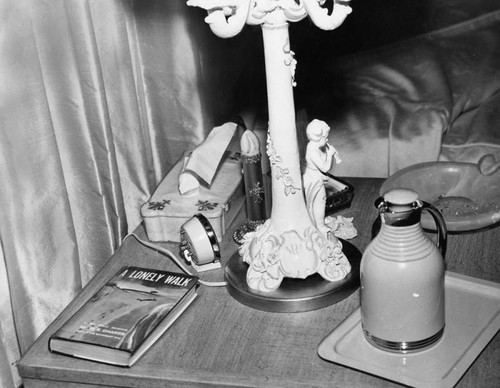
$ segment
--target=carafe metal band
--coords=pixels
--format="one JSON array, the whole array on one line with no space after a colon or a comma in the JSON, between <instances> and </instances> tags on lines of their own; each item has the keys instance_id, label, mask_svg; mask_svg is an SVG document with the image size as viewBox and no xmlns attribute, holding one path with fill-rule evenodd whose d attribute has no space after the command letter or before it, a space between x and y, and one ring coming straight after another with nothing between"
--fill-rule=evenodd
<instances>
[{"instance_id":1,"label":"carafe metal band","mask_svg":"<svg viewBox=\"0 0 500 388\"><path fill-rule=\"evenodd\" d=\"M369 343L370 343L376 347L384 350L389 351L401 353L408 353L423 350L428 347L432 345L436 342L442 337L444 330L444 325L443 328L435 334L425 339L416 341L404 342L398 342L381 339L371 335L370 333L365 330L363 330L365 336Z\"/></svg>"}]
</instances>

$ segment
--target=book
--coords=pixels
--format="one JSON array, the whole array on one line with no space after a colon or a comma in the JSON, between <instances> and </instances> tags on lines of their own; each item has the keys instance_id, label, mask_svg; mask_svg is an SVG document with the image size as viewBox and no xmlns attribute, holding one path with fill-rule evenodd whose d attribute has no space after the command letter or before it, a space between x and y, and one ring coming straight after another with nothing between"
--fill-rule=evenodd
<instances>
[{"instance_id":1,"label":"book","mask_svg":"<svg viewBox=\"0 0 500 388\"><path fill-rule=\"evenodd\" d=\"M199 278L195 276L159 270L129 266L121 269L49 338L49 350L53 352L119 366L130 367L147 351L196 298Z\"/></svg>"}]
</instances>

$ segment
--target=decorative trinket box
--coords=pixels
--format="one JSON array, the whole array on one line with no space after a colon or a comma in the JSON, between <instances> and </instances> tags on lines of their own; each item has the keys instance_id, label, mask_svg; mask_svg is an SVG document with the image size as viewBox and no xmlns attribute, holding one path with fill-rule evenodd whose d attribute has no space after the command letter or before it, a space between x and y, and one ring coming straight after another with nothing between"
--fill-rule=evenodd
<instances>
[{"instance_id":1,"label":"decorative trinket box","mask_svg":"<svg viewBox=\"0 0 500 388\"><path fill-rule=\"evenodd\" d=\"M148 202L144 203L141 208L141 215L143 216L147 234L150 241L159 242L169 241L180 242L180 230L182 225L196 214L201 214L210 222L219 242L227 228L242 209L245 199L240 159L240 154L236 152L226 151L210 187L200 185L199 193L192 196L182 196L178 189L179 176L182 171L183 159L178 162L160 183Z\"/></svg>"},{"instance_id":2,"label":"decorative trinket box","mask_svg":"<svg viewBox=\"0 0 500 388\"><path fill-rule=\"evenodd\" d=\"M327 172L328 180L325 184L326 194L327 195L325 207L325 215L330 215L335 213L343 209L350 207L354 194L354 188L351 184L336 177L335 177Z\"/></svg>"}]
</instances>

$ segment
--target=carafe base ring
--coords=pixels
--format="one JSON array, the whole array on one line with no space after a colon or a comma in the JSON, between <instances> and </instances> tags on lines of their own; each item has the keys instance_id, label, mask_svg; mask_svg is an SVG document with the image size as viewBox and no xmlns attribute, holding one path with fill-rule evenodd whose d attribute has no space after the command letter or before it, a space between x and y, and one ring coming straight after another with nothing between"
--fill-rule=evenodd
<instances>
[{"instance_id":1,"label":"carafe base ring","mask_svg":"<svg viewBox=\"0 0 500 388\"><path fill-rule=\"evenodd\" d=\"M387 340L381 339L370 334L367 330L363 330L365 337L370 344L382 350L397 353L402 353L402 354L415 352L424 350L430 347L436 343L442 336L444 332L444 325L443 328L435 334L425 339L416 341L404 342L391 341Z\"/></svg>"}]
</instances>

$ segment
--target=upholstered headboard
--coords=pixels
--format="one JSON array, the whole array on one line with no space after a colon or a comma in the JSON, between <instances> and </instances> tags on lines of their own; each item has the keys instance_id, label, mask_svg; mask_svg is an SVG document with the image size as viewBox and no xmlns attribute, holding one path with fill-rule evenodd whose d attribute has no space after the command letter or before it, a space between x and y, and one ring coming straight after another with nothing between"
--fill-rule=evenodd
<instances>
[{"instance_id":1,"label":"upholstered headboard","mask_svg":"<svg viewBox=\"0 0 500 388\"><path fill-rule=\"evenodd\" d=\"M309 96L300 120L318 118L328 122L332 128L329 141L342 152L345 163L335 166L334 171L337 175L373 176L387 176L414 163L441 159L477 162L480 157L486 153L500 154L500 10L469 21L375 50L343 57L329 63L316 83L322 86Z\"/></svg>"}]
</instances>

